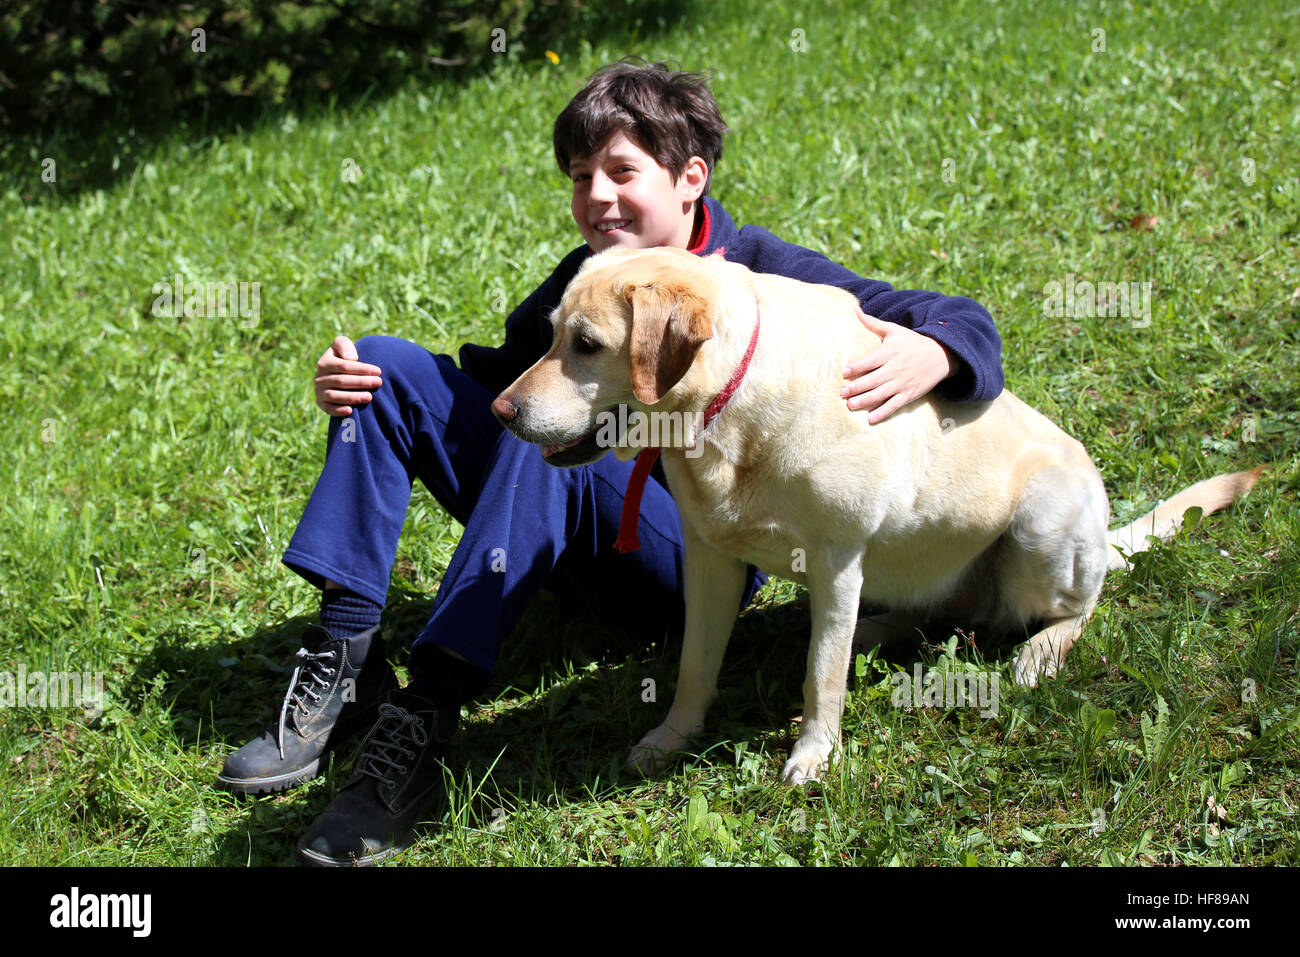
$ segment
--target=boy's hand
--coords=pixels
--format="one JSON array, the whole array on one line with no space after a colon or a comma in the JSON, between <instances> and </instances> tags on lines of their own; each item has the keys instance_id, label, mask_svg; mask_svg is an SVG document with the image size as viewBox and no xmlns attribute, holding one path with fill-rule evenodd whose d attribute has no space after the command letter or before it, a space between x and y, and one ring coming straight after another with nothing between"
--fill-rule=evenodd
<instances>
[{"instance_id":1,"label":"boy's hand","mask_svg":"<svg viewBox=\"0 0 1300 957\"><path fill-rule=\"evenodd\" d=\"M899 324L887 322L865 315L859 307L859 317L867 329L881 337L882 345L869 355L853 362L844 371L844 378L852 380L841 389L841 396L848 399L849 410L867 409L869 424L878 424L910 402L927 394L939 383L954 373L953 359L947 348L935 340Z\"/></svg>"},{"instance_id":2,"label":"boy's hand","mask_svg":"<svg viewBox=\"0 0 1300 957\"><path fill-rule=\"evenodd\" d=\"M318 361L314 381L316 404L331 416L347 417L352 414L352 406L370 403L373 398L371 391L382 386L380 367L358 361L358 354L354 344L349 338L339 335Z\"/></svg>"}]
</instances>

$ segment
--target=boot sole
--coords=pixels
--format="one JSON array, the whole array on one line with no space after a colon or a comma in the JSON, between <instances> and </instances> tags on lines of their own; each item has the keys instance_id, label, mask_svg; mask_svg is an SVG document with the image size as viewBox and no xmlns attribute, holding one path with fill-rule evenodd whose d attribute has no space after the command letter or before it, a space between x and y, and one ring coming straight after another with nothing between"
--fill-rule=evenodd
<instances>
[{"instance_id":1,"label":"boot sole","mask_svg":"<svg viewBox=\"0 0 1300 957\"><path fill-rule=\"evenodd\" d=\"M296 771L270 777L253 779L245 778L229 778L221 774L217 775L217 784L225 789L237 794L255 795L267 793L279 793L319 776L320 758Z\"/></svg>"},{"instance_id":2,"label":"boot sole","mask_svg":"<svg viewBox=\"0 0 1300 957\"><path fill-rule=\"evenodd\" d=\"M305 847L299 842L298 852L309 866L322 867L366 867L375 866L387 859L408 850L415 842L415 836L413 832L402 841L395 844L391 847L368 854L343 858L330 857L319 852Z\"/></svg>"}]
</instances>

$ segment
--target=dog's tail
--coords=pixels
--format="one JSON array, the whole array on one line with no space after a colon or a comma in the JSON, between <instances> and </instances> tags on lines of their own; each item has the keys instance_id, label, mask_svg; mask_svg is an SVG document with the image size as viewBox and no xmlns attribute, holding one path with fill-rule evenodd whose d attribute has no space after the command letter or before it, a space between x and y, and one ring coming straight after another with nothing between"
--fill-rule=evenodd
<instances>
[{"instance_id":1,"label":"dog's tail","mask_svg":"<svg viewBox=\"0 0 1300 957\"><path fill-rule=\"evenodd\" d=\"M1205 515L1227 507L1254 486L1265 467L1261 466L1252 470L1218 475L1195 484L1181 491L1152 510L1124 527L1110 531L1107 536L1108 550L1108 571L1129 567L1128 556L1149 548L1148 536L1164 539L1171 538L1180 527L1185 511L1198 506Z\"/></svg>"}]
</instances>

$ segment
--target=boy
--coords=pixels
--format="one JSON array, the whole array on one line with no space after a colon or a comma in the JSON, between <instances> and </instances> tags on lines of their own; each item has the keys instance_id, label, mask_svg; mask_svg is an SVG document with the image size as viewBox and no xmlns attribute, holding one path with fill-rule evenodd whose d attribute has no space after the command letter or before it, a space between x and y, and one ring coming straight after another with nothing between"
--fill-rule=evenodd
<instances>
[{"instance_id":1,"label":"boy","mask_svg":"<svg viewBox=\"0 0 1300 957\"><path fill-rule=\"evenodd\" d=\"M757 226L738 228L707 192L726 128L705 82L697 76L623 62L598 72L559 115L553 131L557 163L572 181L572 214L585 241L507 318L505 343L497 349L467 344L460 351L461 368L415 344L386 337L338 338L317 364L316 403L333 418L325 466L283 562L323 589L321 628L310 627L281 710L279 726L231 755L218 781L241 793L281 790L316 776L324 753L360 730L370 728L347 784L298 844L304 859L323 864L373 863L411 844L414 824L438 796L460 707L483 690L498 648L542 586L605 617L633 606L646 636L681 626L681 527L661 473L646 484L641 503L639 550L619 555L613 547L632 463L607 456L588 466L563 470L546 464L538 450L503 430L491 414L490 401L550 347L549 314L586 256L614 247L678 246L704 256L718 252L755 270L848 288L875 318L862 320L885 339L881 349L845 369L844 398L876 423L935 387L950 400L987 401L1001 392L1000 341L987 311L969 299L894 290L883 282L862 279L815 252L782 242ZM410 685L399 691L385 656L378 625L413 479L418 475L465 530L440 587L429 623L412 644ZM744 604L764 580L755 569Z\"/></svg>"}]
</instances>

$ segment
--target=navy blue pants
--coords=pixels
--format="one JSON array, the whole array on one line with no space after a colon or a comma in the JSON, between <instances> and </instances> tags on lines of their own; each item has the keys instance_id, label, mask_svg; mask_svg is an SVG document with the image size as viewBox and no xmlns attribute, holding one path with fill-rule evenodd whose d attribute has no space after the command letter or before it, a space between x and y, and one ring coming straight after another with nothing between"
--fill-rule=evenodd
<instances>
[{"instance_id":1,"label":"navy blue pants","mask_svg":"<svg viewBox=\"0 0 1300 957\"><path fill-rule=\"evenodd\" d=\"M451 359L403 339L368 335L356 343L360 361L379 365L384 383L369 405L354 406L352 416L330 420L325 466L282 561L320 588L326 578L383 605L414 479L418 477L465 530L440 585L429 622L412 644L412 654L424 642L452 649L490 675L499 649L539 590L546 586L563 599L582 602L600 619L649 640L680 630L683 619L681 526L674 501L652 476L641 502L640 549L621 556L613 547L632 462L622 462L610 453L592 465L566 469L546 465L537 446L524 442L502 428L489 409L495 394L458 369ZM743 601L746 605L764 579L755 571Z\"/></svg>"}]
</instances>

